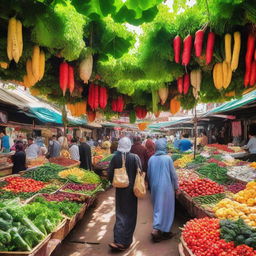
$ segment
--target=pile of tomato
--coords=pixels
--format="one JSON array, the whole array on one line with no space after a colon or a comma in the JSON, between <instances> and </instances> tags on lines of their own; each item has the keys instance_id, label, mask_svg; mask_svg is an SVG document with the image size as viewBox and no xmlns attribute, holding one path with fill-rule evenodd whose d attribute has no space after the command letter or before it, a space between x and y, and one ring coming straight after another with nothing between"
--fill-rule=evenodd
<instances>
[{"instance_id":1,"label":"pile of tomato","mask_svg":"<svg viewBox=\"0 0 256 256\"><path fill-rule=\"evenodd\" d=\"M32 179L20 177L10 177L5 179L5 181L8 183L1 189L8 191L15 192L13 193L32 192L36 192L40 190L45 187L46 184L40 181L37 181Z\"/></svg>"},{"instance_id":2,"label":"pile of tomato","mask_svg":"<svg viewBox=\"0 0 256 256\"><path fill-rule=\"evenodd\" d=\"M246 245L241 245L236 247L233 242L227 242L220 238L220 225L218 219L206 217L207 218L195 219L191 220L187 222L183 230L182 235L183 238L190 250L197 256L256 256L256 251Z\"/></svg>"},{"instance_id":3,"label":"pile of tomato","mask_svg":"<svg viewBox=\"0 0 256 256\"><path fill-rule=\"evenodd\" d=\"M208 179L196 179L194 180L186 180L180 183L179 188L184 191L189 195L192 197L207 195L211 195L220 193L224 192L224 188L220 185L213 181Z\"/></svg>"},{"instance_id":4,"label":"pile of tomato","mask_svg":"<svg viewBox=\"0 0 256 256\"><path fill-rule=\"evenodd\" d=\"M214 148L218 150L221 150L227 152L234 153L234 150L230 149L227 145L215 144L209 144L206 146Z\"/></svg>"}]
</instances>

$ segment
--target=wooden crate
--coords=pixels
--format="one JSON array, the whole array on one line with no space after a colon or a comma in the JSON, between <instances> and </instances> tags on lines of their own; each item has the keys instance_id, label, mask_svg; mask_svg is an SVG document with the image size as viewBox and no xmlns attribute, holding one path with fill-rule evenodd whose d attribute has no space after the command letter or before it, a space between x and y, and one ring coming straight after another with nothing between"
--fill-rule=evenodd
<instances>
[{"instance_id":1,"label":"wooden crate","mask_svg":"<svg viewBox=\"0 0 256 256\"><path fill-rule=\"evenodd\" d=\"M182 236L181 236L180 240L183 248L183 255L181 256L185 255L183 256L195 256L192 252L188 247Z\"/></svg>"},{"instance_id":2,"label":"wooden crate","mask_svg":"<svg viewBox=\"0 0 256 256\"><path fill-rule=\"evenodd\" d=\"M88 206L86 202L81 208L77 215L77 221L81 220L83 218Z\"/></svg>"},{"instance_id":3,"label":"wooden crate","mask_svg":"<svg viewBox=\"0 0 256 256\"><path fill-rule=\"evenodd\" d=\"M183 206L187 211L191 217L203 218L204 217L214 217L214 214L211 212L201 207L199 206L201 205L196 204L188 194L183 191L181 191L180 194L177 195L177 199Z\"/></svg>"},{"instance_id":4,"label":"wooden crate","mask_svg":"<svg viewBox=\"0 0 256 256\"><path fill-rule=\"evenodd\" d=\"M51 234L50 234L44 239L35 247L30 251L12 251L8 252L0 251L0 256L34 256L39 255L39 253L44 246L47 245L47 244L51 238Z\"/></svg>"},{"instance_id":5,"label":"wooden crate","mask_svg":"<svg viewBox=\"0 0 256 256\"><path fill-rule=\"evenodd\" d=\"M67 218L66 218L56 227L55 231L53 231L51 235L51 239L55 239L62 240L65 238L68 233L66 229Z\"/></svg>"},{"instance_id":6,"label":"wooden crate","mask_svg":"<svg viewBox=\"0 0 256 256\"><path fill-rule=\"evenodd\" d=\"M67 219L66 228L66 232L68 233L74 228L78 221L82 219L87 209L87 204L85 203L81 208L79 212L74 216L70 218Z\"/></svg>"}]
</instances>

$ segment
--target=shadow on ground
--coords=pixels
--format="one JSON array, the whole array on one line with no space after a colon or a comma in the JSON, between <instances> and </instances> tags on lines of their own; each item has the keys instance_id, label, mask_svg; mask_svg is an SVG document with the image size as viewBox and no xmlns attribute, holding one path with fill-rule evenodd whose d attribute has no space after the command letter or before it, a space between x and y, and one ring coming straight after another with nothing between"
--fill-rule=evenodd
<instances>
[{"instance_id":1,"label":"shadow on ground","mask_svg":"<svg viewBox=\"0 0 256 256\"><path fill-rule=\"evenodd\" d=\"M101 194L97 200L95 207L88 210L84 218L76 226L59 247L54 251L53 256L105 256L109 255L132 256L153 256L157 255L166 256L179 256L178 249L178 245L180 233L180 228L189 218L185 210L177 202L175 219L172 230L176 234L174 238L156 244L151 242L150 236L152 221L152 208L149 195L144 199L139 201L138 216L136 230L134 234L134 240L132 246L126 252L118 253L112 253L108 247L108 243L112 242L113 238L113 232L112 232L115 220L114 201L114 189L111 189Z\"/></svg>"}]
</instances>

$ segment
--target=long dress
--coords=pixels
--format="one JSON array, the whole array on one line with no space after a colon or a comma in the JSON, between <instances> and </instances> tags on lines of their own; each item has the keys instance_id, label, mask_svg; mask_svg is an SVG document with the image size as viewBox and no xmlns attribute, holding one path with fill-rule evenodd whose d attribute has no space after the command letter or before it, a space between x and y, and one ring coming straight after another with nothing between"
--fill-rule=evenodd
<instances>
[{"instance_id":1,"label":"long dress","mask_svg":"<svg viewBox=\"0 0 256 256\"><path fill-rule=\"evenodd\" d=\"M80 163L80 168L83 168L87 170L92 170L92 165L91 154L91 150L90 146L86 143L81 143L79 147Z\"/></svg>"},{"instance_id":2,"label":"long dress","mask_svg":"<svg viewBox=\"0 0 256 256\"><path fill-rule=\"evenodd\" d=\"M116 220L114 228L114 242L125 246L129 246L132 243L133 235L135 229L137 218L137 197L134 195L133 190L137 169L137 164L141 165L139 157L137 155L130 153L126 153L126 168L129 179L129 186L126 188L116 188L116 201L115 205L116 209ZM108 172L109 176L109 180L112 182L114 174L114 168L122 168L122 153L117 151L111 161Z\"/></svg>"},{"instance_id":3,"label":"long dress","mask_svg":"<svg viewBox=\"0 0 256 256\"><path fill-rule=\"evenodd\" d=\"M153 228L160 231L165 232L170 232L172 225L174 217L175 203L175 191L178 187L177 176L174 168L172 158L165 153L161 151L157 151L149 160L148 167L148 173L147 173L151 190L151 197L153 205Z\"/></svg>"}]
</instances>

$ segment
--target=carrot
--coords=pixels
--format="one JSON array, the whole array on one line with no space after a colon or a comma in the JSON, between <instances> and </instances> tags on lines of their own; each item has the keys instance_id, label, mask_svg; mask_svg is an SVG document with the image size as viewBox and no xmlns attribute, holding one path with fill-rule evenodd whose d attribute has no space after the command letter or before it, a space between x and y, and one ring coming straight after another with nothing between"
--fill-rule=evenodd
<instances>
[{"instance_id":1,"label":"carrot","mask_svg":"<svg viewBox=\"0 0 256 256\"><path fill-rule=\"evenodd\" d=\"M183 92L183 77L179 77L177 80L177 83L178 91L181 95Z\"/></svg>"},{"instance_id":2,"label":"carrot","mask_svg":"<svg viewBox=\"0 0 256 256\"><path fill-rule=\"evenodd\" d=\"M182 41L181 43L181 37L177 35L174 39L173 42L174 55L174 59L176 63L180 63L180 59L181 45Z\"/></svg>"},{"instance_id":3,"label":"carrot","mask_svg":"<svg viewBox=\"0 0 256 256\"><path fill-rule=\"evenodd\" d=\"M244 82L244 86L247 87L249 85L250 81L250 75L252 67L252 61L255 49L255 38L251 33L248 37L247 42L247 49L245 59L245 70Z\"/></svg>"},{"instance_id":4,"label":"carrot","mask_svg":"<svg viewBox=\"0 0 256 256\"><path fill-rule=\"evenodd\" d=\"M195 38L194 43L195 53L196 57L200 57L202 53L203 43L204 35L204 31L202 30L198 30L195 34Z\"/></svg>"},{"instance_id":5,"label":"carrot","mask_svg":"<svg viewBox=\"0 0 256 256\"><path fill-rule=\"evenodd\" d=\"M60 87L63 93L63 95L65 95L68 85L68 64L66 62L62 62L59 67L59 81Z\"/></svg>"},{"instance_id":6,"label":"carrot","mask_svg":"<svg viewBox=\"0 0 256 256\"><path fill-rule=\"evenodd\" d=\"M187 72L184 76L183 91L185 95L188 93L190 85L190 78L188 73Z\"/></svg>"},{"instance_id":7,"label":"carrot","mask_svg":"<svg viewBox=\"0 0 256 256\"><path fill-rule=\"evenodd\" d=\"M250 75L250 83L249 81L250 86L253 86L255 84L256 80L256 62L254 59L251 66Z\"/></svg>"},{"instance_id":8,"label":"carrot","mask_svg":"<svg viewBox=\"0 0 256 256\"><path fill-rule=\"evenodd\" d=\"M215 34L213 32L209 32L207 40L206 53L206 63L207 65L211 63L213 55L214 47L215 38Z\"/></svg>"},{"instance_id":9,"label":"carrot","mask_svg":"<svg viewBox=\"0 0 256 256\"><path fill-rule=\"evenodd\" d=\"M183 41L183 45L184 45L183 49L182 60L182 65L186 65L185 66L189 64L191 57L192 44L193 39L191 35L188 35Z\"/></svg>"},{"instance_id":10,"label":"carrot","mask_svg":"<svg viewBox=\"0 0 256 256\"><path fill-rule=\"evenodd\" d=\"M74 71L73 67L69 65L68 68L68 86L70 93L71 95L73 91L75 86L74 79Z\"/></svg>"}]
</instances>

